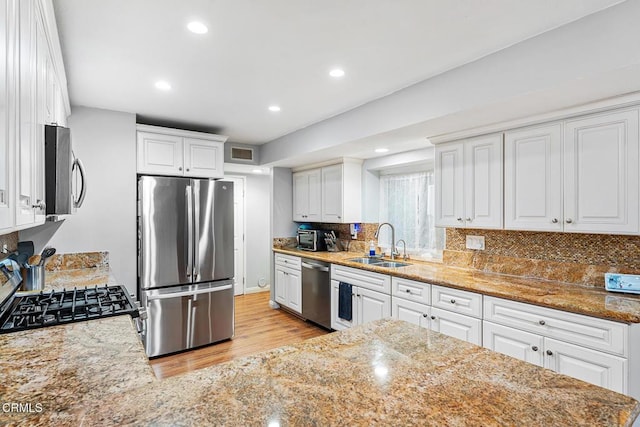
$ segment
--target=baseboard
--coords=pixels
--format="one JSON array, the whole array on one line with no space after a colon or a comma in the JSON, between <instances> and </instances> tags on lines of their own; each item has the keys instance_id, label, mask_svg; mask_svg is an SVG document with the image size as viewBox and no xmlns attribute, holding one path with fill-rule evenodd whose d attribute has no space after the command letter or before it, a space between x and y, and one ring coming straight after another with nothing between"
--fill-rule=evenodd
<instances>
[{"instance_id":1,"label":"baseboard","mask_svg":"<svg viewBox=\"0 0 640 427\"><path fill-rule=\"evenodd\" d=\"M269 292L270 290L270 286L267 286L263 288L258 287L246 288L244 291L245 294L250 294L264 292Z\"/></svg>"}]
</instances>

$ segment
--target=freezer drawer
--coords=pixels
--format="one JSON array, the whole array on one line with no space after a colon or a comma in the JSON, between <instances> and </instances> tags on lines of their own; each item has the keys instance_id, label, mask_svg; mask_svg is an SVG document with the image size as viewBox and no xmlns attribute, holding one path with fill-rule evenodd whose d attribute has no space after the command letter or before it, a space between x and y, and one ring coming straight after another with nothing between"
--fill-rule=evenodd
<instances>
[{"instance_id":1,"label":"freezer drawer","mask_svg":"<svg viewBox=\"0 0 640 427\"><path fill-rule=\"evenodd\" d=\"M146 309L148 317L143 332L143 339L147 356L154 357L200 346L231 338L234 332L234 314L233 281L224 281L197 285L181 286L152 290L143 291L141 295L141 304Z\"/></svg>"}]
</instances>

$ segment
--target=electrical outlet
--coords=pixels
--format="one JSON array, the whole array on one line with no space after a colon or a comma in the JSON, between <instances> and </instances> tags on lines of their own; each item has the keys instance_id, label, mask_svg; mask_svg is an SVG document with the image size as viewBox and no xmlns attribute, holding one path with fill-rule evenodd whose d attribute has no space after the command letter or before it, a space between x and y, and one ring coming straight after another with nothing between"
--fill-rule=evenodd
<instances>
[{"instance_id":1,"label":"electrical outlet","mask_svg":"<svg viewBox=\"0 0 640 427\"><path fill-rule=\"evenodd\" d=\"M485 240L484 236L477 236L467 235L466 238L466 247L467 249L478 250L484 250L485 248Z\"/></svg>"}]
</instances>

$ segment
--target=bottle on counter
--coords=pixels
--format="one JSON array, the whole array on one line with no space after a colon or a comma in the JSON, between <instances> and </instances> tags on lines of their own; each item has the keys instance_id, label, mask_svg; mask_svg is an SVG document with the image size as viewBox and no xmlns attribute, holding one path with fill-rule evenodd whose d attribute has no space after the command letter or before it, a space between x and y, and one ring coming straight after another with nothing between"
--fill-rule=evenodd
<instances>
[{"instance_id":1,"label":"bottle on counter","mask_svg":"<svg viewBox=\"0 0 640 427\"><path fill-rule=\"evenodd\" d=\"M369 256L373 256L372 257L376 255L376 252L374 240L370 242L369 252Z\"/></svg>"}]
</instances>

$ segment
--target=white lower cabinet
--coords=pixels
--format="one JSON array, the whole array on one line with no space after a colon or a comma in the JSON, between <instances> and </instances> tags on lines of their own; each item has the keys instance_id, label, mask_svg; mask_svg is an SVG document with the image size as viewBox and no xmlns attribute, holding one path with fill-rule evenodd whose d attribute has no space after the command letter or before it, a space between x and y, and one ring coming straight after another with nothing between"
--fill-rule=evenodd
<instances>
[{"instance_id":1,"label":"white lower cabinet","mask_svg":"<svg viewBox=\"0 0 640 427\"><path fill-rule=\"evenodd\" d=\"M391 309L393 318L405 321L428 329L430 325L429 323L431 311L431 307L427 305L395 297L395 294L392 299L392 307Z\"/></svg>"},{"instance_id":2,"label":"white lower cabinet","mask_svg":"<svg viewBox=\"0 0 640 427\"><path fill-rule=\"evenodd\" d=\"M430 329L452 337L456 338L478 345L482 345L482 320L445 310L443 310L432 306L430 318Z\"/></svg>"},{"instance_id":3,"label":"white lower cabinet","mask_svg":"<svg viewBox=\"0 0 640 427\"><path fill-rule=\"evenodd\" d=\"M372 321L384 318L391 317L391 280L390 276L380 274L353 268L332 264L331 269L331 281L332 291L331 306L332 320L331 328L337 330L341 330ZM352 285L352 317L350 321L338 317L339 291L339 285L341 281Z\"/></svg>"},{"instance_id":4,"label":"white lower cabinet","mask_svg":"<svg viewBox=\"0 0 640 427\"><path fill-rule=\"evenodd\" d=\"M275 279L274 294L276 302L298 313L302 313L302 287L300 258L281 254L275 254Z\"/></svg>"},{"instance_id":5,"label":"white lower cabinet","mask_svg":"<svg viewBox=\"0 0 640 427\"><path fill-rule=\"evenodd\" d=\"M629 361L633 356L628 349L632 333L637 335L637 329L630 330L629 325L527 304L490 297L484 299L483 346L490 349L611 390L637 397L637 392L633 377L639 375L635 369L631 369Z\"/></svg>"}]
</instances>

